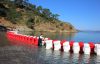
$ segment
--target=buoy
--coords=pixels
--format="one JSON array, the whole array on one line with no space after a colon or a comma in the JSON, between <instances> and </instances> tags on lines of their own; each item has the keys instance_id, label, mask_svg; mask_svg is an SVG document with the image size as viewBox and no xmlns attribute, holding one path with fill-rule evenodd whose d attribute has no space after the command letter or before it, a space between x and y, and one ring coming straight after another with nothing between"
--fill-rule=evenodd
<instances>
[{"instance_id":1,"label":"buoy","mask_svg":"<svg viewBox=\"0 0 100 64\"><path fill-rule=\"evenodd\" d=\"M61 40L60 45L61 43L61 51L63 51L63 43L67 42L65 41L67 40Z\"/></svg>"},{"instance_id":2,"label":"buoy","mask_svg":"<svg viewBox=\"0 0 100 64\"><path fill-rule=\"evenodd\" d=\"M49 40L48 38L44 38L44 41Z\"/></svg>"},{"instance_id":3,"label":"buoy","mask_svg":"<svg viewBox=\"0 0 100 64\"><path fill-rule=\"evenodd\" d=\"M79 42L80 49L80 53L83 53L84 42Z\"/></svg>"},{"instance_id":4,"label":"buoy","mask_svg":"<svg viewBox=\"0 0 100 64\"><path fill-rule=\"evenodd\" d=\"M38 38L36 36L34 39L34 45L38 46Z\"/></svg>"},{"instance_id":5,"label":"buoy","mask_svg":"<svg viewBox=\"0 0 100 64\"><path fill-rule=\"evenodd\" d=\"M70 42L69 40L70 47L70 51L72 54L73 50L73 45L74 41L72 39Z\"/></svg>"},{"instance_id":6,"label":"buoy","mask_svg":"<svg viewBox=\"0 0 100 64\"><path fill-rule=\"evenodd\" d=\"M75 53L79 53L80 49L79 43L77 42L76 41L73 45L73 52Z\"/></svg>"},{"instance_id":7,"label":"buoy","mask_svg":"<svg viewBox=\"0 0 100 64\"><path fill-rule=\"evenodd\" d=\"M32 41L31 43L33 46L34 42L34 37L32 37Z\"/></svg>"},{"instance_id":8,"label":"buoy","mask_svg":"<svg viewBox=\"0 0 100 64\"><path fill-rule=\"evenodd\" d=\"M46 45L46 49L51 49L52 47L52 40L47 40L45 41Z\"/></svg>"},{"instance_id":9,"label":"buoy","mask_svg":"<svg viewBox=\"0 0 100 64\"><path fill-rule=\"evenodd\" d=\"M23 35L22 42L25 42L26 37L27 36Z\"/></svg>"},{"instance_id":10,"label":"buoy","mask_svg":"<svg viewBox=\"0 0 100 64\"><path fill-rule=\"evenodd\" d=\"M33 37L31 35L29 38L29 43L32 44L32 41Z\"/></svg>"},{"instance_id":11,"label":"buoy","mask_svg":"<svg viewBox=\"0 0 100 64\"><path fill-rule=\"evenodd\" d=\"M54 50L60 50L61 46L60 41L58 40L56 41L54 41Z\"/></svg>"},{"instance_id":12,"label":"buoy","mask_svg":"<svg viewBox=\"0 0 100 64\"><path fill-rule=\"evenodd\" d=\"M88 43L84 43L84 47L83 48L84 54L90 54L90 45Z\"/></svg>"},{"instance_id":13,"label":"buoy","mask_svg":"<svg viewBox=\"0 0 100 64\"><path fill-rule=\"evenodd\" d=\"M100 44L95 44L95 50L96 54L100 56Z\"/></svg>"},{"instance_id":14,"label":"buoy","mask_svg":"<svg viewBox=\"0 0 100 64\"><path fill-rule=\"evenodd\" d=\"M69 41L67 41L63 43L63 46L64 52L69 52L70 48Z\"/></svg>"},{"instance_id":15,"label":"buoy","mask_svg":"<svg viewBox=\"0 0 100 64\"><path fill-rule=\"evenodd\" d=\"M95 46L93 42L91 42L87 43L90 45L90 49L92 54L94 53L94 50Z\"/></svg>"}]
</instances>

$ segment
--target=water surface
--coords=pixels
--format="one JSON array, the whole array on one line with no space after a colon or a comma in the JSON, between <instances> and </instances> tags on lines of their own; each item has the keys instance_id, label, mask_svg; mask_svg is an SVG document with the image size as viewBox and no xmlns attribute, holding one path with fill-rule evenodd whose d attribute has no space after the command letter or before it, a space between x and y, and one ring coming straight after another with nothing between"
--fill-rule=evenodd
<instances>
[{"instance_id":1,"label":"water surface","mask_svg":"<svg viewBox=\"0 0 100 64\"><path fill-rule=\"evenodd\" d=\"M1 32L0 33L0 64L100 64L100 56L94 55L77 54L69 53L58 51L54 51L50 49L51 50L46 50L44 46L42 47L37 47L33 45L29 45L19 41L14 40L10 39L9 41L5 35L5 33ZM61 37L58 37L59 40Z\"/></svg>"},{"instance_id":2,"label":"water surface","mask_svg":"<svg viewBox=\"0 0 100 64\"><path fill-rule=\"evenodd\" d=\"M42 33L44 37L46 37L50 38L54 40L56 39L61 40L68 40L66 41L74 40L76 42L80 42L81 41L85 43L92 42L96 43L100 43L100 32L95 32L89 31L91 32L79 32L75 33L65 32L27 32L28 35L33 35L38 36ZM24 31L23 35L25 33Z\"/></svg>"}]
</instances>

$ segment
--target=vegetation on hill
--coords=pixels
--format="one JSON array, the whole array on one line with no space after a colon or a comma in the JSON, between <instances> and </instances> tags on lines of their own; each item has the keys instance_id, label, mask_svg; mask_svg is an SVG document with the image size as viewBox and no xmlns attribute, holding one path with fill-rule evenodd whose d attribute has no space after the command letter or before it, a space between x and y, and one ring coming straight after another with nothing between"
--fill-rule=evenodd
<instances>
[{"instance_id":1,"label":"vegetation on hill","mask_svg":"<svg viewBox=\"0 0 100 64\"><path fill-rule=\"evenodd\" d=\"M64 22L58 19L59 15L60 14L55 14L50 11L49 9L45 8L44 8L41 6L37 6L28 2L28 0L0 0L0 21L1 25L3 23L4 26L10 27L15 26L13 27L21 26L25 26L33 30L42 31L54 31L52 32L57 31L63 31L61 32L65 31L68 32L66 31L70 32L68 31L72 32L76 32L76 30L70 23L66 22Z\"/></svg>"}]
</instances>

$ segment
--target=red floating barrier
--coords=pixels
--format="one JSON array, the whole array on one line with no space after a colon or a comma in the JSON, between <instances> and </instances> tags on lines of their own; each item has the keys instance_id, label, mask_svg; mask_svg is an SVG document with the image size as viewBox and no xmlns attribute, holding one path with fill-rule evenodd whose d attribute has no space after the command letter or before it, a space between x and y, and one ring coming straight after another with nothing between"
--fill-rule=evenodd
<instances>
[{"instance_id":1,"label":"red floating barrier","mask_svg":"<svg viewBox=\"0 0 100 64\"><path fill-rule=\"evenodd\" d=\"M79 42L80 49L81 48L85 47L84 46L84 42Z\"/></svg>"},{"instance_id":2,"label":"red floating barrier","mask_svg":"<svg viewBox=\"0 0 100 64\"><path fill-rule=\"evenodd\" d=\"M25 35L17 34L12 31L12 32L7 32L6 36L7 35L8 39L15 41L14 40L22 41L23 43L32 44L36 46L38 46L38 37L33 37L33 36L25 36ZM83 48L87 48L87 49L85 50L87 54L87 50L91 51L91 53L94 53L95 44L93 42L90 42L87 44L86 45L89 45L86 47L85 45L84 42L79 42L79 43L76 43L74 44L74 41L72 40L68 42L70 44L68 44L70 48L70 52L75 52L75 49L77 50L80 47L80 52L82 52ZM63 44L66 42L66 40L63 40L61 42L59 40L53 40L51 41L52 44L51 45L54 50L54 45L56 49L55 50L57 50L59 48L59 46L61 46L61 50L63 50ZM42 39L43 42L45 42L46 40L50 40L50 38L44 38L44 39ZM55 41L58 41L58 42L55 42ZM78 48L77 48L77 45L78 45ZM55 42L55 43L54 42ZM78 45L79 44L79 45ZM87 47L88 47L88 48ZM73 50L74 50L74 51ZM90 52L89 53L90 53Z\"/></svg>"},{"instance_id":3,"label":"red floating barrier","mask_svg":"<svg viewBox=\"0 0 100 64\"><path fill-rule=\"evenodd\" d=\"M72 54L73 50L73 47L74 41L73 40L69 42L70 47L70 51Z\"/></svg>"},{"instance_id":4,"label":"red floating barrier","mask_svg":"<svg viewBox=\"0 0 100 64\"><path fill-rule=\"evenodd\" d=\"M65 50L63 48L63 43L67 42L65 41L67 40L63 40L60 42L61 46L61 51Z\"/></svg>"},{"instance_id":5,"label":"red floating barrier","mask_svg":"<svg viewBox=\"0 0 100 64\"><path fill-rule=\"evenodd\" d=\"M29 37L29 43L32 44L33 42L33 37Z\"/></svg>"},{"instance_id":6,"label":"red floating barrier","mask_svg":"<svg viewBox=\"0 0 100 64\"><path fill-rule=\"evenodd\" d=\"M95 46L93 42L89 42L90 48L94 48Z\"/></svg>"},{"instance_id":7,"label":"red floating barrier","mask_svg":"<svg viewBox=\"0 0 100 64\"><path fill-rule=\"evenodd\" d=\"M47 39L50 40L50 38Z\"/></svg>"},{"instance_id":8,"label":"red floating barrier","mask_svg":"<svg viewBox=\"0 0 100 64\"><path fill-rule=\"evenodd\" d=\"M26 39L26 43L30 44L29 43L29 37L27 35Z\"/></svg>"},{"instance_id":9,"label":"red floating barrier","mask_svg":"<svg viewBox=\"0 0 100 64\"><path fill-rule=\"evenodd\" d=\"M54 49L54 41L59 41L57 40L52 40L52 49Z\"/></svg>"},{"instance_id":10,"label":"red floating barrier","mask_svg":"<svg viewBox=\"0 0 100 64\"><path fill-rule=\"evenodd\" d=\"M83 53L84 51L83 52L84 42L79 42L80 50L79 54L80 53Z\"/></svg>"},{"instance_id":11,"label":"red floating barrier","mask_svg":"<svg viewBox=\"0 0 100 64\"><path fill-rule=\"evenodd\" d=\"M89 42L90 47L91 51L91 53L94 53L95 44L93 42Z\"/></svg>"},{"instance_id":12,"label":"red floating barrier","mask_svg":"<svg viewBox=\"0 0 100 64\"><path fill-rule=\"evenodd\" d=\"M24 36L24 41L23 42L27 43L27 36Z\"/></svg>"},{"instance_id":13,"label":"red floating barrier","mask_svg":"<svg viewBox=\"0 0 100 64\"><path fill-rule=\"evenodd\" d=\"M36 38L38 37L34 38L34 45L38 46L38 38Z\"/></svg>"},{"instance_id":14,"label":"red floating barrier","mask_svg":"<svg viewBox=\"0 0 100 64\"><path fill-rule=\"evenodd\" d=\"M31 44L34 44L34 38L32 38L32 40Z\"/></svg>"},{"instance_id":15,"label":"red floating barrier","mask_svg":"<svg viewBox=\"0 0 100 64\"><path fill-rule=\"evenodd\" d=\"M32 43L31 42L31 40L29 36L28 38L28 44Z\"/></svg>"},{"instance_id":16,"label":"red floating barrier","mask_svg":"<svg viewBox=\"0 0 100 64\"><path fill-rule=\"evenodd\" d=\"M54 43L54 41L59 41L57 40L52 40L52 43Z\"/></svg>"},{"instance_id":17,"label":"red floating barrier","mask_svg":"<svg viewBox=\"0 0 100 64\"><path fill-rule=\"evenodd\" d=\"M73 46L74 41L70 41L69 45L70 43L70 47L74 47Z\"/></svg>"},{"instance_id":18,"label":"red floating barrier","mask_svg":"<svg viewBox=\"0 0 100 64\"><path fill-rule=\"evenodd\" d=\"M67 41L65 40L63 40L59 43L61 43L61 46L63 46L63 43Z\"/></svg>"}]
</instances>

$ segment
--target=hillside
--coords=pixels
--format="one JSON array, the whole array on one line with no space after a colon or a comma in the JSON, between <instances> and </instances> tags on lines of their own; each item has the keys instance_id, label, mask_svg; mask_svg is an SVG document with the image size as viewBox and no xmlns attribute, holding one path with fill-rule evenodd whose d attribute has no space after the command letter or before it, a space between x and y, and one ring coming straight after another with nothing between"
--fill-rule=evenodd
<instances>
[{"instance_id":1,"label":"hillside","mask_svg":"<svg viewBox=\"0 0 100 64\"><path fill-rule=\"evenodd\" d=\"M57 31L64 32L76 32L76 30L70 23L62 21L61 22L58 18L59 15L57 14L53 14L50 10L46 8L42 8L42 6L37 6L33 4L28 3L28 1L24 0L12 0L14 1L8 0L2 0L4 1L0 1L0 25L6 26L6 27L11 29L16 28L17 28L17 29L22 31L23 29L28 31L32 30L41 31L48 31L53 32Z\"/></svg>"}]
</instances>

